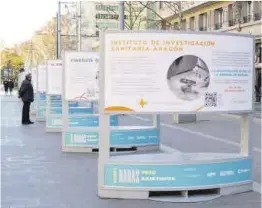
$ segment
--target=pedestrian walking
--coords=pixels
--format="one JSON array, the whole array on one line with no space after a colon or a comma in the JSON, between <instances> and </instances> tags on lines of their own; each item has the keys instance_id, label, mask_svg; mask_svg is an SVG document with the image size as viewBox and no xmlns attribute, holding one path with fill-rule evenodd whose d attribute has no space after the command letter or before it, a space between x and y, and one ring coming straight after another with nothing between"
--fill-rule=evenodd
<instances>
[{"instance_id":1,"label":"pedestrian walking","mask_svg":"<svg viewBox=\"0 0 262 208\"><path fill-rule=\"evenodd\" d=\"M9 80L8 83L8 87L10 94L11 95L12 95L13 87L14 89L14 84L13 80Z\"/></svg>"},{"instance_id":2,"label":"pedestrian walking","mask_svg":"<svg viewBox=\"0 0 262 208\"><path fill-rule=\"evenodd\" d=\"M29 124L33 124L29 117L30 113L30 105L34 100L34 98L33 87L31 83L32 76L29 72L29 74L27 74L24 81L23 81L19 90L19 96L22 100L23 101L22 118L22 124L26 125Z\"/></svg>"}]
</instances>

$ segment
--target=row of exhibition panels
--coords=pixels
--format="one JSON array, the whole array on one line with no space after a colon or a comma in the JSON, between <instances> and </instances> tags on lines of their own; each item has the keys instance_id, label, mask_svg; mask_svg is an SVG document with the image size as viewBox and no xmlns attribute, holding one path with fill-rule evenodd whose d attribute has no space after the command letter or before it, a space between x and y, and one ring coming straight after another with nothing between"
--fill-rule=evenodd
<instances>
[{"instance_id":1,"label":"row of exhibition panels","mask_svg":"<svg viewBox=\"0 0 262 208\"><path fill-rule=\"evenodd\" d=\"M193 112L185 109L197 109L203 100L199 99L195 101L179 100L169 89L177 83L175 75L172 75L173 82L169 86L161 81L166 81L166 71L162 68L168 68L167 64L173 65L174 60L185 54L199 54L199 46L188 45L181 51L175 52L171 50L162 51L159 49L141 53L141 50L150 50L150 44L168 43L174 40L196 40L196 34L171 34L167 32L162 34L142 32L122 32L102 31L100 39L100 53L94 52L85 52L65 51L62 60L49 60L44 64L32 70L32 80L35 91L35 101L32 106L32 111L36 116L36 120L45 122L45 128L47 132L61 132L62 152L98 152L98 195L103 198L144 199L150 199L181 202L188 202L210 200L221 196L248 191L252 190L252 160L249 151L229 154L219 153L185 153L163 150L160 144L160 120L159 113L174 112ZM211 68L209 59L217 60L217 55L221 56L222 46L227 39L231 49L235 47L238 52L234 57L244 55L252 42L249 37L245 40L243 36L232 36L220 34L215 39L216 43L210 47L205 49L206 53L201 55ZM246 150L249 143L249 106L242 108L244 104L236 101L245 97L239 93L234 99L234 105L227 104L231 101L231 96L225 96L222 111L226 109L245 109L244 125L242 130L244 143L241 147ZM145 126L126 126L120 124L122 113L127 114L145 113L153 115L152 124ZM222 83L226 75L222 70L215 72L215 66L212 72L210 69L210 83L217 84L215 88L222 93L224 88L232 87L229 82ZM246 83L241 88L252 89L253 84L246 69L233 74L241 77L240 84ZM214 41L213 35L198 33L198 39ZM239 41L236 37L240 37L244 47L238 45ZM213 112L220 111L215 109L201 107ZM223 79L215 80L214 76L224 76ZM253 51L248 51L251 58ZM139 44L147 45L142 48ZM237 93L232 93L233 97Z\"/></svg>"},{"instance_id":2,"label":"row of exhibition panels","mask_svg":"<svg viewBox=\"0 0 262 208\"><path fill-rule=\"evenodd\" d=\"M62 140L62 151L77 152L98 152L99 136L98 130L99 126L98 101L95 96L91 99L79 98L68 101L62 99L62 85L63 69L61 60L49 60L44 64L32 69L32 83L35 90L35 102L32 103L31 108L31 113L35 115L36 121L45 122L45 126L46 132L61 132ZM119 115L110 115L110 125L112 128L112 133L110 142L111 148L115 151L121 151L136 150L140 147L149 147L155 149L159 144L159 129L157 125L146 127L137 126L128 128L119 126ZM97 82L98 74L98 63L94 65L87 62L85 66L72 66L89 72L85 74L78 71L78 76L70 76L73 81L83 79L84 86L89 81L89 85L93 83L94 89L90 86L90 90L94 90L98 94ZM76 57L77 56L96 59L100 55L96 52L69 52L65 55ZM74 84L71 86L81 90L81 86L74 86ZM93 80L88 79L84 77L92 77ZM76 94L75 93L74 97L81 97ZM130 128L132 131L132 136L130 133Z\"/></svg>"}]
</instances>

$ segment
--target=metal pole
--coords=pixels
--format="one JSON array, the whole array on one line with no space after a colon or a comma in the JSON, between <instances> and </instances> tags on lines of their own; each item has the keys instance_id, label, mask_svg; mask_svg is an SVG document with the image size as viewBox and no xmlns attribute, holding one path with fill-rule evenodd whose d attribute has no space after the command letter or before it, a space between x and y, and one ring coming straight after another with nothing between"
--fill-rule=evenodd
<instances>
[{"instance_id":1,"label":"metal pole","mask_svg":"<svg viewBox=\"0 0 262 208\"><path fill-rule=\"evenodd\" d=\"M125 12L125 8L124 1L122 1L118 4L120 4L120 30L124 30L125 28L125 17L124 19Z\"/></svg>"},{"instance_id":2,"label":"metal pole","mask_svg":"<svg viewBox=\"0 0 262 208\"><path fill-rule=\"evenodd\" d=\"M81 1L75 3L77 3L76 7L77 5L77 17L78 25L77 23L78 27L77 36L78 40L77 43L78 41L77 50L80 51L81 51Z\"/></svg>"},{"instance_id":3,"label":"metal pole","mask_svg":"<svg viewBox=\"0 0 262 208\"><path fill-rule=\"evenodd\" d=\"M61 59L61 3L59 0L58 4L58 8L57 21L57 59Z\"/></svg>"},{"instance_id":4,"label":"metal pole","mask_svg":"<svg viewBox=\"0 0 262 208\"><path fill-rule=\"evenodd\" d=\"M59 49L58 44L58 11L56 14L56 58L58 59L59 58L58 55L58 47Z\"/></svg>"},{"instance_id":5,"label":"metal pole","mask_svg":"<svg viewBox=\"0 0 262 208\"><path fill-rule=\"evenodd\" d=\"M31 73L32 72L32 68L33 56L33 43L31 39L30 48L30 68L29 72Z\"/></svg>"}]
</instances>

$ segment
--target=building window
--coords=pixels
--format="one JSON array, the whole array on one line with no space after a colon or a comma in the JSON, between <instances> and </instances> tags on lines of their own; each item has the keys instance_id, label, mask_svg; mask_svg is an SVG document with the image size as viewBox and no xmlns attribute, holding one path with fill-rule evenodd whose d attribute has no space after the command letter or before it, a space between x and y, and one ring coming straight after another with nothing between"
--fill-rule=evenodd
<instances>
[{"instance_id":1,"label":"building window","mask_svg":"<svg viewBox=\"0 0 262 208\"><path fill-rule=\"evenodd\" d=\"M179 29L179 25L178 22L175 22L173 26L174 28L174 30L178 30Z\"/></svg>"},{"instance_id":2,"label":"building window","mask_svg":"<svg viewBox=\"0 0 262 208\"><path fill-rule=\"evenodd\" d=\"M186 19L185 19L181 21L181 30L186 30L186 22L187 24Z\"/></svg>"},{"instance_id":3,"label":"building window","mask_svg":"<svg viewBox=\"0 0 262 208\"><path fill-rule=\"evenodd\" d=\"M164 2L160 1L159 4L159 9L163 9Z\"/></svg>"},{"instance_id":4,"label":"building window","mask_svg":"<svg viewBox=\"0 0 262 208\"><path fill-rule=\"evenodd\" d=\"M213 29L218 30L222 28L223 20L223 9L221 8L217 9L214 11L214 24L215 28Z\"/></svg>"},{"instance_id":5,"label":"building window","mask_svg":"<svg viewBox=\"0 0 262 208\"><path fill-rule=\"evenodd\" d=\"M257 21L262 19L261 16L262 18L261 11L261 6L262 6L260 1L253 1L254 7L253 5L254 11L253 15L254 21Z\"/></svg>"},{"instance_id":6,"label":"building window","mask_svg":"<svg viewBox=\"0 0 262 208\"><path fill-rule=\"evenodd\" d=\"M199 17L199 30L202 31L207 31L207 13L202 13L204 14L200 14Z\"/></svg>"},{"instance_id":7,"label":"building window","mask_svg":"<svg viewBox=\"0 0 262 208\"><path fill-rule=\"evenodd\" d=\"M251 21L251 1L247 1L245 2L241 2L242 7L241 10L241 22L243 23L247 23Z\"/></svg>"},{"instance_id":8,"label":"building window","mask_svg":"<svg viewBox=\"0 0 262 208\"><path fill-rule=\"evenodd\" d=\"M261 46L262 48L261 42L257 42L259 43L256 43L256 64L261 63L261 57L262 59L261 54Z\"/></svg>"},{"instance_id":9,"label":"building window","mask_svg":"<svg viewBox=\"0 0 262 208\"><path fill-rule=\"evenodd\" d=\"M195 30L195 18L193 17L192 16L189 20L189 28L191 31Z\"/></svg>"},{"instance_id":10,"label":"building window","mask_svg":"<svg viewBox=\"0 0 262 208\"><path fill-rule=\"evenodd\" d=\"M230 27L235 25L236 24L236 20L234 19L233 18L233 6L231 3L228 7L228 26Z\"/></svg>"}]
</instances>

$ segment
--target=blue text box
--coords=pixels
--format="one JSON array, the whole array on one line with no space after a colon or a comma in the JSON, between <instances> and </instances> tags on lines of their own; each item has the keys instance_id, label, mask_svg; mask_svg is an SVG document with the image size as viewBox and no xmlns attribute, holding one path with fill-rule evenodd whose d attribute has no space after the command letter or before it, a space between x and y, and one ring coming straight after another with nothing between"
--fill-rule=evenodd
<instances>
[{"instance_id":1,"label":"blue text box","mask_svg":"<svg viewBox=\"0 0 262 208\"><path fill-rule=\"evenodd\" d=\"M61 101L61 95L51 95L50 97L50 101Z\"/></svg>"},{"instance_id":2,"label":"blue text box","mask_svg":"<svg viewBox=\"0 0 262 208\"><path fill-rule=\"evenodd\" d=\"M160 133L158 129L135 129L130 130L112 130L110 134L110 147L131 146L137 146L154 145L158 145L160 141ZM77 133L71 132L66 132L65 135L65 145L68 146L79 146L81 147L98 146L98 140L99 136L98 132Z\"/></svg>"},{"instance_id":3,"label":"blue text box","mask_svg":"<svg viewBox=\"0 0 262 208\"><path fill-rule=\"evenodd\" d=\"M57 102L53 102L49 104L50 108L61 108L62 110L62 103ZM76 102L74 103L69 103L69 107L78 107L78 103Z\"/></svg>"},{"instance_id":4,"label":"blue text box","mask_svg":"<svg viewBox=\"0 0 262 208\"><path fill-rule=\"evenodd\" d=\"M40 92L42 93L38 93L38 95L41 101L42 100L46 100L46 93L44 92Z\"/></svg>"},{"instance_id":5,"label":"blue text box","mask_svg":"<svg viewBox=\"0 0 262 208\"><path fill-rule=\"evenodd\" d=\"M238 183L248 181L250 181L252 176L252 161L249 159L242 159L244 160L225 162L213 163L205 164L169 165L135 165L109 164L105 165L104 180L104 185L107 186L130 187L194 187L218 185L233 183Z\"/></svg>"},{"instance_id":6,"label":"blue text box","mask_svg":"<svg viewBox=\"0 0 262 208\"><path fill-rule=\"evenodd\" d=\"M70 115L77 114L93 114L93 109L91 108L86 108L76 107L73 107L69 108L69 113ZM50 108L49 111L49 113L54 115L55 114L62 114L62 108Z\"/></svg>"},{"instance_id":7,"label":"blue text box","mask_svg":"<svg viewBox=\"0 0 262 208\"><path fill-rule=\"evenodd\" d=\"M43 106L43 108L38 108L37 111L37 117L41 119L41 118L45 118L46 116L46 110Z\"/></svg>"},{"instance_id":8,"label":"blue text box","mask_svg":"<svg viewBox=\"0 0 262 208\"><path fill-rule=\"evenodd\" d=\"M72 118L68 119L70 120L69 126L72 127L97 127L99 123L98 122L98 116L90 116L90 117ZM54 117L48 118L47 123L47 127L52 128L61 128L62 126L62 117L60 116L56 116ZM115 115L110 117L110 125L113 126L117 126L118 124L118 116Z\"/></svg>"}]
</instances>

